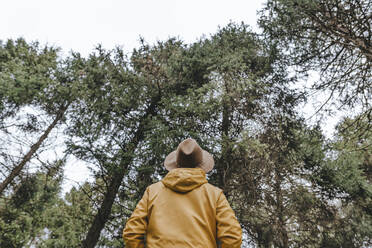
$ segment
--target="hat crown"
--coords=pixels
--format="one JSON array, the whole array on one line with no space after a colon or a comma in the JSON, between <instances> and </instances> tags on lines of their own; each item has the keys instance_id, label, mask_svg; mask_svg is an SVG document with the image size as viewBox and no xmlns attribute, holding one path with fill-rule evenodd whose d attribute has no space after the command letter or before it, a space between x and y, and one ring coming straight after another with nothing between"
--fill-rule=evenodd
<instances>
[{"instance_id":1,"label":"hat crown","mask_svg":"<svg viewBox=\"0 0 372 248\"><path fill-rule=\"evenodd\" d=\"M204 150L199 146L195 140L190 138L183 141L178 145L177 149L168 154L164 161L164 165L167 170L170 171L176 168L195 168L197 167L203 169L207 173L213 169L214 165L214 160L211 154Z\"/></svg>"},{"instance_id":2,"label":"hat crown","mask_svg":"<svg viewBox=\"0 0 372 248\"><path fill-rule=\"evenodd\" d=\"M195 140L191 139L187 139L182 142L179 145L177 149L177 159L176 157L177 164L181 167L197 167L201 162L202 164L203 156L202 150Z\"/></svg>"}]
</instances>

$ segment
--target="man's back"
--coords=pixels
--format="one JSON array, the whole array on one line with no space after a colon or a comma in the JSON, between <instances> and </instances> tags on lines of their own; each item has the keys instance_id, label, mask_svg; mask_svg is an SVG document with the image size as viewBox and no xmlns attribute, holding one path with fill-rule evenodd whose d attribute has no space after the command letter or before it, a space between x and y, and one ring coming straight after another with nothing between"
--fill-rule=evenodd
<instances>
[{"instance_id":1,"label":"man's back","mask_svg":"<svg viewBox=\"0 0 372 248\"><path fill-rule=\"evenodd\" d=\"M144 236L146 236L146 247L151 248L186 247L199 248L213 248L217 247L216 240L220 241L222 248L228 247L231 248L240 247L242 231L233 211L229 205L222 191L216 187L208 183L205 176L205 172L199 168L178 168L171 170L163 180L148 187L143 197L137 206L131 217L127 222L123 235L127 247L144 247Z\"/></svg>"}]
</instances>

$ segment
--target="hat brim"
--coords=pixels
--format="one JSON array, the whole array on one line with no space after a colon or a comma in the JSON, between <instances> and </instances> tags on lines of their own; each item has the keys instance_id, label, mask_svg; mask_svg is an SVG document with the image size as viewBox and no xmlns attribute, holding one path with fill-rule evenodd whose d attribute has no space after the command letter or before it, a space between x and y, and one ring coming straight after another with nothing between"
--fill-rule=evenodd
<instances>
[{"instance_id":1,"label":"hat brim","mask_svg":"<svg viewBox=\"0 0 372 248\"><path fill-rule=\"evenodd\" d=\"M214 160L212 155L206 151L204 150L202 150L202 162L195 168L200 168L204 170L207 173L213 169L214 165ZM165 158L164 165L167 170L170 171L179 167L176 161L177 151L173 151Z\"/></svg>"}]
</instances>

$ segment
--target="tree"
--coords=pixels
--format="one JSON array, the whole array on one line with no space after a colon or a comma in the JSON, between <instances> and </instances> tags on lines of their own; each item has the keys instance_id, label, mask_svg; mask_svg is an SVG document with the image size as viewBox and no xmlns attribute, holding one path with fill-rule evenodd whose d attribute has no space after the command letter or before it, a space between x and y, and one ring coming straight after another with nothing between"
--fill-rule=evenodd
<instances>
[{"instance_id":1,"label":"tree","mask_svg":"<svg viewBox=\"0 0 372 248\"><path fill-rule=\"evenodd\" d=\"M9 196L9 198L0 198L0 243L1 247L29 247L38 244L44 233L44 228L48 220L46 213L58 200L58 194L60 191L63 177L62 170L65 161L57 161L46 169L30 174L26 177L22 178L21 182Z\"/></svg>"},{"instance_id":2,"label":"tree","mask_svg":"<svg viewBox=\"0 0 372 248\"><path fill-rule=\"evenodd\" d=\"M328 144L330 156L324 160L322 167L312 166L308 168L312 171L311 179L322 191L323 197L329 200L338 202L339 207L335 213L335 217L333 227L324 236L324 244L334 243L336 247L367 247L372 244L372 231L371 227L372 219L372 213L370 210L372 206L371 165L371 131L359 126L349 126L355 119L346 118L338 125L336 135L334 140ZM359 125L367 125L368 119L365 118L355 117L363 121Z\"/></svg>"},{"instance_id":3,"label":"tree","mask_svg":"<svg viewBox=\"0 0 372 248\"><path fill-rule=\"evenodd\" d=\"M8 40L4 45L0 42L0 130L2 142L0 149L0 160L3 177L0 186L0 195L3 195L5 190L22 171L27 163L40 152L41 148L52 131L63 121L68 107L78 92L75 91L73 86L78 78L79 57L59 60L58 55L59 49L51 47L40 47L38 43L27 43L21 38L16 41Z\"/></svg>"},{"instance_id":4,"label":"tree","mask_svg":"<svg viewBox=\"0 0 372 248\"><path fill-rule=\"evenodd\" d=\"M136 163L138 149L142 144L149 129L148 122L160 113L161 104L165 97L169 97L175 94L183 94L185 86L168 78L166 73L167 59L182 48L181 44L173 39L153 47L143 44L138 50L134 51L130 61L127 61L123 51L119 49L108 51L98 48L97 53L90 56L84 69L86 76L81 85L86 93L82 98L79 105L74 105L74 114L70 116L74 124L67 129L71 138L69 145L71 153L80 158L95 164L100 168L96 176L100 178L105 182L102 200L83 244L84 247L93 247L97 244L101 232L109 218L119 189L131 167Z\"/></svg>"},{"instance_id":5,"label":"tree","mask_svg":"<svg viewBox=\"0 0 372 248\"><path fill-rule=\"evenodd\" d=\"M46 216L46 220L44 224L44 230L46 230L44 237L39 240L38 247L81 247L81 242L85 237L90 223L95 213L94 202L96 197L95 192L91 184L87 182L77 188L73 187L68 193L66 193L63 199L60 198L56 200L52 206L45 210L44 215Z\"/></svg>"},{"instance_id":6,"label":"tree","mask_svg":"<svg viewBox=\"0 0 372 248\"><path fill-rule=\"evenodd\" d=\"M309 0L268 0L264 9L260 11L259 25L263 28L265 37L278 44L283 51L283 57L292 68L298 73L318 72L321 76L312 86L312 90L319 91L327 91L329 95L327 100L323 101L323 105L319 110L329 103L336 103L339 109L361 109L367 119L371 120L371 95L372 62L371 27L372 23L371 2L367 0L351 0L343 1L323 0L319 1ZM367 128L371 128L369 124Z\"/></svg>"},{"instance_id":7,"label":"tree","mask_svg":"<svg viewBox=\"0 0 372 248\"><path fill-rule=\"evenodd\" d=\"M370 185L368 164L370 153L369 145L371 124L371 75L372 55L371 40L371 2L358 0L342 1L282 0L269 0L264 8L260 13L259 23L263 29L265 37L278 45L283 51L283 61L300 75L305 75L314 71L318 72L320 77L312 86L311 90L329 94L317 113L327 106L334 104L341 110L348 110L351 117L347 118L338 125L336 136L336 141L326 143L320 139L313 139L307 149L311 151L317 147L318 155L311 153L311 157L304 153L304 175L307 181L311 183L314 194L328 210L325 221L314 222L314 225L320 226L323 233L318 242L312 241L321 247L366 247L371 243L370 218L370 212L365 210L370 208ZM314 94L308 90L307 95Z\"/></svg>"},{"instance_id":8,"label":"tree","mask_svg":"<svg viewBox=\"0 0 372 248\"><path fill-rule=\"evenodd\" d=\"M200 88L187 90L187 94L175 96L164 101L164 112L151 119L151 132L146 135L145 143L139 154L143 155L140 161L142 165L136 176L129 179L133 188L138 187L140 182L145 181L145 186L164 172L160 169L163 163L162 159L183 139L190 136L196 138L200 144L214 155L216 166L210 178L210 182L224 189L245 230L248 231L248 239L261 245L266 241L258 222L263 220L255 220L254 209L260 208L257 202L251 200L256 188L272 187L267 190L267 202L260 203L266 210L267 217L263 218L267 223L261 222L261 226L272 226L275 232L270 234L276 245L286 242L292 237L284 237L289 224L285 223L278 224L277 220L295 215L285 208L290 205L282 203L277 206L270 199L280 200L281 194L288 198L289 193L282 189L287 182L286 177L292 175L295 162L289 163L285 154L290 154L286 143L290 143L292 128L298 120L295 118L286 120L285 116L294 117L293 107L300 99L295 92L290 91L286 86L285 71L274 71L276 58L275 47L268 47L243 25L230 24L211 37L192 44L188 50L190 58L183 54L172 69L179 73L177 65L184 65L190 61L197 62L199 68L208 68L202 77L206 82ZM261 147L256 166L258 170L254 172L250 157L245 157L237 151L247 154L251 144ZM134 188L123 193L127 195L133 192L133 196L142 196ZM260 140L259 134L267 130L266 140ZM253 174L263 179L253 182L249 177ZM276 171L277 176L276 185L270 183ZM259 169L267 163L266 174ZM253 187L248 187L247 182L251 182ZM277 141L276 136L285 137ZM279 214L278 209L282 209L283 214ZM156 172L153 167L160 167ZM182 71L193 71L187 70L184 66ZM155 175L151 176L151 168ZM252 136L247 139L247 134ZM284 172L278 172L283 168Z\"/></svg>"}]
</instances>

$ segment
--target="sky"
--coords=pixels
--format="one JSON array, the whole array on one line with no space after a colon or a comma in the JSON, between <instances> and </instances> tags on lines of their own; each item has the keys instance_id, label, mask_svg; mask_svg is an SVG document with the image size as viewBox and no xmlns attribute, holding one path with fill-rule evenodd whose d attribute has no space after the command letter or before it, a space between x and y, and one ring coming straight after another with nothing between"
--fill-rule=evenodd
<instances>
[{"instance_id":1,"label":"sky","mask_svg":"<svg viewBox=\"0 0 372 248\"><path fill-rule=\"evenodd\" d=\"M148 44L152 44L159 40L165 40L171 37L176 37L187 43L192 43L204 35L208 36L216 32L219 27L223 27L230 22L245 23L251 25L253 30L257 30L257 10L261 9L265 0L233 0L227 1L213 0L190 0L186 1L168 0L138 0L134 1L122 0L66 0L62 1L50 0L2 0L0 14L0 40L14 39L22 37L29 41L38 41L42 44L46 44L62 48L63 54L67 55L70 51L79 52L86 57L99 43L107 50L121 45L127 53L139 46L139 40L142 36ZM72 186L89 179L89 170L79 161L72 159L66 164L63 192L67 192Z\"/></svg>"},{"instance_id":2,"label":"sky","mask_svg":"<svg viewBox=\"0 0 372 248\"><path fill-rule=\"evenodd\" d=\"M257 11L262 8L265 0L197 0L180 1L174 0L138 0L134 1L122 0L66 0L62 1L50 0L2 0L0 14L0 40L22 37L29 41L38 41L42 44L46 44L62 48L63 54L67 54L72 50L86 56L100 43L107 50L121 45L127 53L138 47L140 37L144 38L146 42L152 44L159 40L165 40L171 37L177 37L187 43L192 43L204 35L215 34L219 27L224 27L230 22L243 22L250 25L253 30L257 30ZM64 193L77 182L81 182L89 178L89 172L86 167L77 161L71 161L66 166L65 175L67 179L64 186ZM310 105L306 105L308 117L314 112ZM336 120L331 120L332 124L334 126ZM326 128L330 134L332 129Z\"/></svg>"},{"instance_id":3,"label":"sky","mask_svg":"<svg viewBox=\"0 0 372 248\"><path fill-rule=\"evenodd\" d=\"M262 7L264 0L232 0L228 1L214 0L190 0L186 1L168 0L159 0L155 1L145 0L130 1L126 0L88 0L66 0L62 1L50 0L6 0L1 2L0 23L0 40L22 37L29 41L38 41L42 43L60 47L67 53L72 50L86 56L98 44L102 44L104 48L110 49L118 45L123 47L125 51L130 52L139 45L139 38L143 37L150 44L160 40L164 40L170 37L178 37L188 43L195 41L203 35L208 35L216 32L219 26L223 27L231 21L239 23L243 22L255 28L257 19L256 11Z\"/></svg>"}]
</instances>

